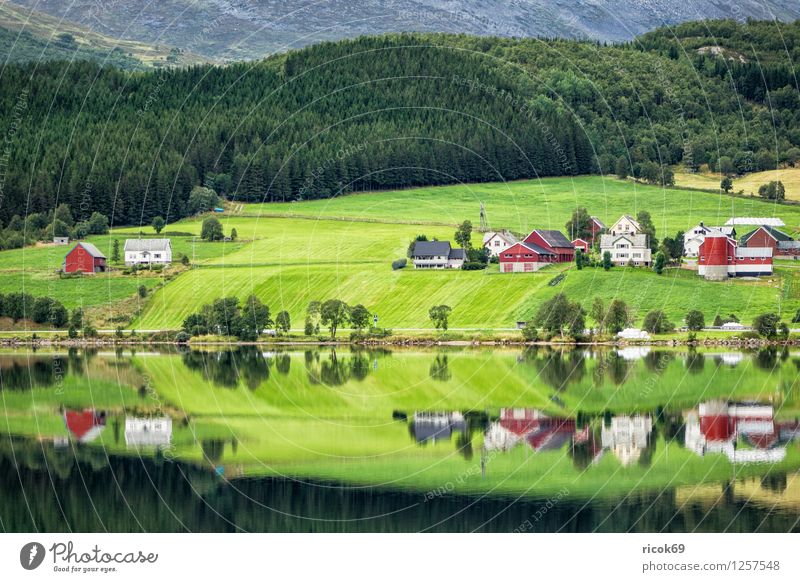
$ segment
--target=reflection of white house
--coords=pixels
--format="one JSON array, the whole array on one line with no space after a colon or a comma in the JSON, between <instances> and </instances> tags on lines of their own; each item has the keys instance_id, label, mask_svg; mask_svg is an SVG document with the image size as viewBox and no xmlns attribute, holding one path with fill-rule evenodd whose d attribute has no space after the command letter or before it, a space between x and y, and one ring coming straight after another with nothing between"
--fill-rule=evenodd
<instances>
[{"instance_id":1,"label":"reflection of white house","mask_svg":"<svg viewBox=\"0 0 800 582\"><path fill-rule=\"evenodd\" d=\"M736 238L736 232L734 226L705 226L702 221L697 225L684 233L684 255L690 258L694 258L698 257L700 246L705 239L706 235L714 231L720 232L729 237Z\"/></svg>"},{"instance_id":2,"label":"reflection of white house","mask_svg":"<svg viewBox=\"0 0 800 582\"><path fill-rule=\"evenodd\" d=\"M642 359L650 353L650 346L627 346L617 350L617 354L624 360L629 361L634 361Z\"/></svg>"},{"instance_id":3,"label":"reflection of white house","mask_svg":"<svg viewBox=\"0 0 800 582\"><path fill-rule=\"evenodd\" d=\"M629 465L640 457L642 449L646 447L652 428L652 419L648 416L620 416L612 418L610 426L603 425L601 432L601 447L611 449L623 465Z\"/></svg>"},{"instance_id":4,"label":"reflection of white house","mask_svg":"<svg viewBox=\"0 0 800 582\"><path fill-rule=\"evenodd\" d=\"M145 418L127 416L125 422L125 437L126 445L130 447L135 446L167 446L171 443L172 429L172 419L169 417Z\"/></svg>"},{"instance_id":5,"label":"reflection of white house","mask_svg":"<svg viewBox=\"0 0 800 582\"><path fill-rule=\"evenodd\" d=\"M154 264L162 264L169 265L172 261L172 251L170 239L126 239L124 247L125 265Z\"/></svg>"},{"instance_id":6,"label":"reflection of white house","mask_svg":"<svg viewBox=\"0 0 800 582\"><path fill-rule=\"evenodd\" d=\"M685 417L685 447L701 456L710 453L723 453L734 463L779 462L786 457L785 443L797 437L797 422L775 423L773 405L748 403L740 404L721 401L709 401L699 405L697 410L687 413Z\"/></svg>"},{"instance_id":7,"label":"reflection of white house","mask_svg":"<svg viewBox=\"0 0 800 582\"><path fill-rule=\"evenodd\" d=\"M628 215L623 215L609 230L608 234L600 235L600 251L602 256L606 251L610 253L613 264L620 266L630 263L636 266L649 266L651 262L651 252L647 235L642 233L640 224Z\"/></svg>"},{"instance_id":8,"label":"reflection of white house","mask_svg":"<svg viewBox=\"0 0 800 582\"><path fill-rule=\"evenodd\" d=\"M514 235L507 231L489 231L484 234L483 241L483 245L487 250L491 256L499 256L500 252L518 242L518 240Z\"/></svg>"}]
</instances>

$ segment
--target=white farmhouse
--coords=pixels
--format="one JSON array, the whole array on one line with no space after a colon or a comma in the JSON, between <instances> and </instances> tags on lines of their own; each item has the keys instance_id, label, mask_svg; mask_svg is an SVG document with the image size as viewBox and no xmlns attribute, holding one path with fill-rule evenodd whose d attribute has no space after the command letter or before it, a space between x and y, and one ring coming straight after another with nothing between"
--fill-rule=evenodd
<instances>
[{"instance_id":1,"label":"white farmhouse","mask_svg":"<svg viewBox=\"0 0 800 582\"><path fill-rule=\"evenodd\" d=\"M412 255L412 259L415 269L460 269L464 264L466 257L464 249L451 247L450 241L416 241Z\"/></svg>"},{"instance_id":2,"label":"white farmhouse","mask_svg":"<svg viewBox=\"0 0 800 582\"><path fill-rule=\"evenodd\" d=\"M487 231L483 237L483 245L487 250L490 256L499 256L500 252L510 247L518 242L518 240L514 235L507 231Z\"/></svg>"},{"instance_id":3,"label":"white farmhouse","mask_svg":"<svg viewBox=\"0 0 800 582\"><path fill-rule=\"evenodd\" d=\"M641 233L641 227L638 222L628 215L624 215L609 229L608 234L601 235L600 242L600 251L602 256L605 252L610 252L612 263L618 266L623 266L630 263L636 266L649 266L651 262L651 251L647 234Z\"/></svg>"},{"instance_id":4,"label":"white farmhouse","mask_svg":"<svg viewBox=\"0 0 800 582\"><path fill-rule=\"evenodd\" d=\"M171 443L172 431L172 419L168 417L145 418L128 416L125 420L125 439L127 447L148 446L167 446Z\"/></svg>"},{"instance_id":5,"label":"white farmhouse","mask_svg":"<svg viewBox=\"0 0 800 582\"><path fill-rule=\"evenodd\" d=\"M132 265L143 265L158 264L169 265L172 261L172 251L170 239L127 239L124 246L125 264L129 266Z\"/></svg>"},{"instance_id":6,"label":"white farmhouse","mask_svg":"<svg viewBox=\"0 0 800 582\"><path fill-rule=\"evenodd\" d=\"M719 231L731 238L736 238L736 232L734 226L705 226L702 221L697 225L684 233L684 256L691 258L695 258L699 256L699 250L706 236L713 231Z\"/></svg>"}]
</instances>

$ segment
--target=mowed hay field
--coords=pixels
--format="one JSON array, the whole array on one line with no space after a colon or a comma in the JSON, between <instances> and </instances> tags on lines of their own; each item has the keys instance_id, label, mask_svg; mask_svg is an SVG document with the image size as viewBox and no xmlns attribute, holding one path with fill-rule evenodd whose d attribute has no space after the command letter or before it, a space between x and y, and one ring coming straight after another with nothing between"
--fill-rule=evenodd
<instances>
[{"instance_id":1,"label":"mowed hay field","mask_svg":"<svg viewBox=\"0 0 800 582\"><path fill-rule=\"evenodd\" d=\"M535 228L563 229L573 210L579 206L586 207L590 214L597 216L609 226L624 212L635 216L640 209L651 212L659 237L688 229L703 220L706 224L723 224L734 212L736 216L780 217L793 228L800 226L800 208L772 203L756 198L738 198L688 190L648 186L611 177L588 176L571 178L551 178L503 183L469 184L348 195L332 199L289 203L245 204L243 212L253 216L303 216L311 218L342 218L403 222L444 223L452 226L468 219L478 225L480 203L484 202L491 227L526 233Z\"/></svg>"},{"instance_id":2,"label":"mowed hay field","mask_svg":"<svg viewBox=\"0 0 800 582\"><path fill-rule=\"evenodd\" d=\"M741 189L744 194L757 196L759 187L771 181L781 181L784 185L787 200L800 200L800 168L780 168L780 169L751 173L738 177L733 177L733 191L738 193ZM718 189L721 181L721 175L713 173L693 173L682 171L676 171L675 176L676 185L694 188L701 188L714 190Z\"/></svg>"},{"instance_id":3,"label":"mowed hay field","mask_svg":"<svg viewBox=\"0 0 800 582\"><path fill-rule=\"evenodd\" d=\"M577 270L571 264L553 266L536 273L505 275L494 264L484 271L391 271L391 260L404 257L409 241L417 234L451 240L455 227L443 225L469 219L478 222L479 201L484 201L493 224L506 217L500 225L513 228L514 220L527 224L520 232L536 227L562 228L576 204L584 205L610 223L623 213L648 208L656 224L665 224L668 234L700 222L724 222L729 215L722 209L734 203L742 214L780 216L789 224L800 225L800 208L694 192L642 186L616 180L589 177L506 184L483 184L352 195L330 200L275 204L244 205L237 214L219 216L226 234L236 227L239 238L251 241L235 251L206 260L200 267L177 277L154 295L134 325L139 329L177 329L185 317L202 305L222 296L256 294L270 306L273 314L285 309L290 313L294 329L301 329L308 302L338 297L352 304L362 303L379 316L379 325L400 330L432 329L427 313L431 306L442 303L453 306L450 327L466 329L511 329L517 321L529 320L542 302L562 291L589 308L594 297L622 298L632 306L639 322L651 309L663 309L678 324L689 309L698 308L711 320L718 313L735 313L747 321L780 305L788 313L800 308L800 285L795 283L797 270L790 266L778 270L775 277L758 281L705 282L692 271L672 269L660 276L647 269ZM180 232L200 233L201 219L190 219L169 227ZM544 187L547 200L561 200L556 218L544 210L558 205L543 203L533 190ZM555 287L548 283L562 271L567 277ZM637 206L623 204L626 196L635 198ZM681 210L682 201L691 201L691 207ZM605 183L608 196L597 193ZM595 210L604 201L606 212Z\"/></svg>"}]
</instances>

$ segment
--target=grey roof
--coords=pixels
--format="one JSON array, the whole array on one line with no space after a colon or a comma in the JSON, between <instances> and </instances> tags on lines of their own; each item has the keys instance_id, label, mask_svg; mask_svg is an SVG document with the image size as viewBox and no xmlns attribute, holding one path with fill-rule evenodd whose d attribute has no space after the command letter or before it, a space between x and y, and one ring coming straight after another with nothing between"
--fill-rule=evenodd
<instances>
[{"instance_id":1,"label":"grey roof","mask_svg":"<svg viewBox=\"0 0 800 582\"><path fill-rule=\"evenodd\" d=\"M417 241L415 244L413 254L414 257L430 256L450 256L451 246L449 241Z\"/></svg>"},{"instance_id":2,"label":"grey roof","mask_svg":"<svg viewBox=\"0 0 800 582\"><path fill-rule=\"evenodd\" d=\"M463 248L451 248L448 259L466 259L466 254Z\"/></svg>"},{"instance_id":3,"label":"grey roof","mask_svg":"<svg viewBox=\"0 0 800 582\"><path fill-rule=\"evenodd\" d=\"M124 247L124 251L128 252L129 251L134 252L147 251L151 252L156 251L165 251L171 248L171 244L170 239L153 239L147 238L145 239L126 239Z\"/></svg>"},{"instance_id":4,"label":"grey roof","mask_svg":"<svg viewBox=\"0 0 800 582\"><path fill-rule=\"evenodd\" d=\"M623 238L629 240L633 247L642 248L648 247L647 234L630 234L622 233L624 234L614 235L607 234L601 235L600 241L601 249L613 247L616 241Z\"/></svg>"},{"instance_id":5,"label":"grey roof","mask_svg":"<svg viewBox=\"0 0 800 582\"><path fill-rule=\"evenodd\" d=\"M781 249L800 249L800 241L791 240L793 241L779 241L776 246Z\"/></svg>"},{"instance_id":6,"label":"grey roof","mask_svg":"<svg viewBox=\"0 0 800 582\"><path fill-rule=\"evenodd\" d=\"M538 233L551 247L566 247L573 248L572 244L561 231L555 230L548 230L536 229L534 232Z\"/></svg>"},{"instance_id":7,"label":"grey roof","mask_svg":"<svg viewBox=\"0 0 800 582\"><path fill-rule=\"evenodd\" d=\"M597 223L597 225L601 228L606 228L606 226L598 217L594 216L590 216L590 219Z\"/></svg>"},{"instance_id":8,"label":"grey roof","mask_svg":"<svg viewBox=\"0 0 800 582\"><path fill-rule=\"evenodd\" d=\"M92 257L97 258L101 258L106 259L105 255L94 245L90 243L86 242L79 242L78 244L82 246Z\"/></svg>"},{"instance_id":9,"label":"grey roof","mask_svg":"<svg viewBox=\"0 0 800 582\"><path fill-rule=\"evenodd\" d=\"M555 253L554 253L535 244L531 243L522 242L521 244L525 247L539 254L544 255L551 255L555 256Z\"/></svg>"}]
</instances>

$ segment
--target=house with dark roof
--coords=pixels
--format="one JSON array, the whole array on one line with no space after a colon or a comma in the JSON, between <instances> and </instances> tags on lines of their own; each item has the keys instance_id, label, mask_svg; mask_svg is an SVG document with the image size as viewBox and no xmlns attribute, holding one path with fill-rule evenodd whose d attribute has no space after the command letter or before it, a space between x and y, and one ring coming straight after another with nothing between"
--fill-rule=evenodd
<instances>
[{"instance_id":1,"label":"house with dark roof","mask_svg":"<svg viewBox=\"0 0 800 582\"><path fill-rule=\"evenodd\" d=\"M773 249L773 256L781 255L786 256L793 256L800 255L800 242L796 241L789 235L772 226L763 225L758 228L747 233L740 238L740 247L747 248L758 248L769 247Z\"/></svg>"},{"instance_id":2,"label":"house with dark roof","mask_svg":"<svg viewBox=\"0 0 800 582\"><path fill-rule=\"evenodd\" d=\"M172 251L170 239L162 238L156 239L127 239L124 246L125 264L129 266L134 265L164 264L165 265L171 264L172 260Z\"/></svg>"},{"instance_id":3,"label":"house with dark roof","mask_svg":"<svg viewBox=\"0 0 800 582\"><path fill-rule=\"evenodd\" d=\"M463 265L466 259L465 249L452 247L449 241L416 241L412 255L412 259L415 269L460 269Z\"/></svg>"},{"instance_id":4,"label":"house with dark roof","mask_svg":"<svg viewBox=\"0 0 800 582\"><path fill-rule=\"evenodd\" d=\"M574 261L574 247L572 243L562 232L555 230L535 229L525 238L523 242L537 246L556 256L552 262L564 263Z\"/></svg>"},{"instance_id":5,"label":"house with dark roof","mask_svg":"<svg viewBox=\"0 0 800 582\"><path fill-rule=\"evenodd\" d=\"M535 244L526 242L519 242L502 251L499 256L500 273L534 272L552 263L556 262L556 254Z\"/></svg>"},{"instance_id":6,"label":"house with dark roof","mask_svg":"<svg viewBox=\"0 0 800 582\"><path fill-rule=\"evenodd\" d=\"M79 242L68 252L62 265L63 272L68 273L81 273L92 274L106 271L106 257L97 247L90 243L84 242Z\"/></svg>"}]
</instances>

